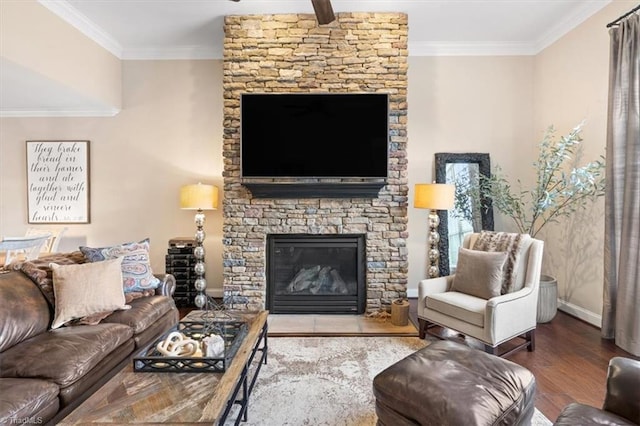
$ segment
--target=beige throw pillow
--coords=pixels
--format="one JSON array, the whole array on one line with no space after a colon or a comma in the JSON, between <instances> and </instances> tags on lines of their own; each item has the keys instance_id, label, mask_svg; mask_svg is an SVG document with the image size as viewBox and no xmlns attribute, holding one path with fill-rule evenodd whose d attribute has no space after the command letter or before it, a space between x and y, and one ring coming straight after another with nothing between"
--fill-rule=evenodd
<instances>
[{"instance_id":1,"label":"beige throw pillow","mask_svg":"<svg viewBox=\"0 0 640 426\"><path fill-rule=\"evenodd\" d=\"M71 265L58 265L54 263L50 265L53 272L53 285L55 297L55 317L51 327L53 329L58 328L72 320L107 311L121 310L130 308L126 303L122 283L122 273L121 268L122 258L99 262Z\"/></svg>"},{"instance_id":2,"label":"beige throw pillow","mask_svg":"<svg viewBox=\"0 0 640 426\"><path fill-rule=\"evenodd\" d=\"M452 291L456 291L485 299L489 299L501 294L501 289L503 277L503 269L507 256L507 252L487 252L460 248L457 266L452 286Z\"/></svg>"}]
</instances>

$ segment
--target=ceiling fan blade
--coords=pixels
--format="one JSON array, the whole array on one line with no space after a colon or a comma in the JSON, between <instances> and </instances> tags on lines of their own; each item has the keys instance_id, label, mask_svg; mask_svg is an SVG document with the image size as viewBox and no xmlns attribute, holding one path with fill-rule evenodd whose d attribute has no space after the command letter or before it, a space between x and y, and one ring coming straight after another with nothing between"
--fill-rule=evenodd
<instances>
[{"instance_id":1,"label":"ceiling fan blade","mask_svg":"<svg viewBox=\"0 0 640 426\"><path fill-rule=\"evenodd\" d=\"M327 24L335 20L335 17L330 0L311 0L317 19L318 23L321 25Z\"/></svg>"}]
</instances>

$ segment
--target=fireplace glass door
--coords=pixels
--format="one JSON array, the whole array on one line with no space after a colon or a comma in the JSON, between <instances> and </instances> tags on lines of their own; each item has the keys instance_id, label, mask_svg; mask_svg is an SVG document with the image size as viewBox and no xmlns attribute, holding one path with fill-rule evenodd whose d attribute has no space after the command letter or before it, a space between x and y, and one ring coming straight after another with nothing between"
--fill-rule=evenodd
<instances>
[{"instance_id":1,"label":"fireplace glass door","mask_svg":"<svg viewBox=\"0 0 640 426\"><path fill-rule=\"evenodd\" d=\"M268 236L267 264L267 308L273 313L326 313L359 314L364 312L366 299L365 280L365 270L364 235L277 235L273 234Z\"/></svg>"}]
</instances>

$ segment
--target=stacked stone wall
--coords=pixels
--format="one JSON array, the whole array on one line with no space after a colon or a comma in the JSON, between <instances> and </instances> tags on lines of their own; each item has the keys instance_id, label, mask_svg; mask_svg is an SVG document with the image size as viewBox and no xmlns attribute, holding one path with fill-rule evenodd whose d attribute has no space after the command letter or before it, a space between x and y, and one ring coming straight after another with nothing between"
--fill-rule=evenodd
<instances>
[{"instance_id":1,"label":"stacked stone wall","mask_svg":"<svg viewBox=\"0 0 640 426\"><path fill-rule=\"evenodd\" d=\"M223 147L224 169L224 238L223 242L224 276L223 288L226 296L232 295L250 309L264 309L266 297L266 235L271 234L366 234L367 268L367 311L372 312L387 307L393 299L406 296L407 280L407 162L406 155L407 133L407 15L399 13L339 13L335 22L319 27L314 14L229 16L225 18L224 61L224 140ZM389 171L387 184L376 198L328 199L273 199L255 198L241 182L240 167L240 94L245 93L385 93L389 94Z\"/></svg>"}]
</instances>

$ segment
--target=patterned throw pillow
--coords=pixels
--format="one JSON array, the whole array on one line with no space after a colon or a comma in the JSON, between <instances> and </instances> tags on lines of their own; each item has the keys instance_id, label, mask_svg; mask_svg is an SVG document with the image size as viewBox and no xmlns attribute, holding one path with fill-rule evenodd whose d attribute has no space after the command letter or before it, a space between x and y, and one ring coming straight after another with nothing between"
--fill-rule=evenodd
<instances>
[{"instance_id":1,"label":"patterned throw pillow","mask_svg":"<svg viewBox=\"0 0 640 426\"><path fill-rule=\"evenodd\" d=\"M81 246L80 250L90 262L96 262L123 257L122 268L124 293L139 292L156 288L161 284L160 280L153 275L150 263L149 246L149 238L138 242L132 242L110 247L94 248Z\"/></svg>"}]
</instances>

